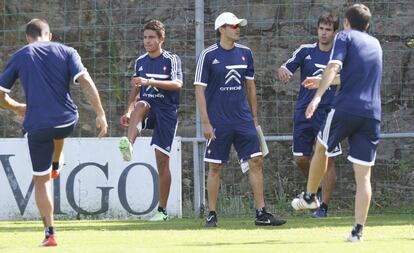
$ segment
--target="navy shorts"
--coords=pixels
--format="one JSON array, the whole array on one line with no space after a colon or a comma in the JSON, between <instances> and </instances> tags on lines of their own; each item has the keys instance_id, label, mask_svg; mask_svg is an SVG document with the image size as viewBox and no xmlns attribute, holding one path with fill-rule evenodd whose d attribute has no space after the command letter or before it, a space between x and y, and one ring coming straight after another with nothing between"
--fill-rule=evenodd
<instances>
[{"instance_id":1,"label":"navy shorts","mask_svg":"<svg viewBox=\"0 0 414 253\"><path fill-rule=\"evenodd\" d=\"M48 128L34 131L27 134L29 150L33 169L33 174L36 176L41 176L46 175L50 173L52 168L52 162L54 150L54 139L63 139L69 136L73 131L75 127L76 123L65 127L53 128Z\"/></svg>"},{"instance_id":2,"label":"navy shorts","mask_svg":"<svg viewBox=\"0 0 414 253\"><path fill-rule=\"evenodd\" d=\"M326 154L328 156L335 156L335 146L344 139L348 137L349 147L349 151L348 160L356 164L367 166L374 166L376 155L376 150L379 142L380 128L380 121L374 119L362 117L345 112L332 109L329 113L325 123L318 135L318 139L325 147L327 149Z\"/></svg>"},{"instance_id":3,"label":"navy shorts","mask_svg":"<svg viewBox=\"0 0 414 253\"><path fill-rule=\"evenodd\" d=\"M154 105L150 105L150 110L147 116L142 123L142 129L153 129L153 133L151 143L152 146L168 156L170 156L172 145L176 132L178 120L177 113L177 109L162 109Z\"/></svg>"},{"instance_id":4,"label":"navy shorts","mask_svg":"<svg viewBox=\"0 0 414 253\"><path fill-rule=\"evenodd\" d=\"M228 125L213 125L216 138L213 140L207 140L205 155L204 161L214 163L222 164L228 162L231 145L233 144L240 160L242 162L256 156L261 156L260 145L255 126L253 121Z\"/></svg>"},{"instance_id":5,"label":"navy shorts","mask_svg":"<svg viewBox=\"0 0 414 253\"><path fill-rule=\"evenodd\" d=\"M294 156L311 156L313 152L314 145L317 135L321 128L325 120L330 109L328 108L318 108L313 115L311 119L306 119L305 114L305 110L295 110L294 117L293 143L292 151Z\"/></svg>"}]
</instances>

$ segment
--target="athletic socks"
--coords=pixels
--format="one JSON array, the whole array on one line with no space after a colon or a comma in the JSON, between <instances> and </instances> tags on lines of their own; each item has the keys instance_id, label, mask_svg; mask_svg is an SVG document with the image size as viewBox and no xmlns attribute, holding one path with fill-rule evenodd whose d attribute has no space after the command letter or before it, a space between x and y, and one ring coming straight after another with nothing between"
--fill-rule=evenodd
<instances>
[{"instance_id":1,"label":"athletic socks","mask_svg":"<svg viewBox=\"0 0 414 253\"><path fill-rule=\"evenodd\" d=\"M324 211L328 211L328 205L326 203L322 202L320 206L320 208L326 210Z\"/></svg>"},{"instance_id":2,"label":"athletic socks","mask_svg":"<svg viewBox=\"0 0 414 253\"><path fill-rule=\"evenodd\" d=\"M317 193L315 194L320 195L322 191L322 187L318 187L317 192Z\"/></svg>"},{"instance_id":3,"label":"athletic socks","mask_svg":"<svg viewBox=\"0 0 414 253\"><path fill-rule=\"evenodd\" d=\"M353 229L352 231L352 235L355 236L362 236L363 230L363 225L359 224L355 224Z\"/></svg>"},{"instance_id":4,"label":"athletic socks","mask_svg":"<svg viewBox=\"0 0 414 253\"><path fill-rule=\"evenodd\" d=\"M315 199L316 195L317 194L313 193L306 192L303 197L304 199L308 204L313 202Z\"/></svg>"},{"instance_id":5,"label":"athletic socks","mask_svg":"<svg viewBox=\"0 0 414 253\"><path fill-rule=\"evenodd\" d=\"M159 206L157 210L159 211L157 212L161 212L166 215L167 215L167 212L165 208Z\"/></svg>"},{"instance_id":6,"label":"athletic socks","mask_svg":"<svg viewBox=\"0 0 414 253\"><path fill-rule=\"evenodd\" d=\"M265 207L261 207L263 208L256 208L256 217L258 217L264 213L267 213Z\"/></svg>"},{"instance_id":7,"label":"athletic socks","mask_svg":"<svg viewBox=\"0 0 414 253\"><path fill-rule=\"evenodd\" d=\"M58 170L59 166L59 162L52 162L52 169L54 170Z\"/></svg>"},{"instance_id":8,"label":"athletic socks","mask_svg":"<svg viewBox=\"0 0 414 253\"><path fill-rule=\"evenodd\" d=\"M55 231L53 226L49 226L51 227L46 227L45 232L45 237L48 238L50 237L48 236L55 234Z\"/></svg>"}]
</instances>

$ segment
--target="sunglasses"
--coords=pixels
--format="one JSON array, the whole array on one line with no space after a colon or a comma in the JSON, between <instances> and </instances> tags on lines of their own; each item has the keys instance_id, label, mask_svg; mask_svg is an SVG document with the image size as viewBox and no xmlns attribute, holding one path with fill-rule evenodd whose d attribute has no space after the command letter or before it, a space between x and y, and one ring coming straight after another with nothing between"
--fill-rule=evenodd
<instances>
[{"instance_id":1,"label":"sunglasses","mask_svg":"<svg viewBox=\"0 0 414 253\"><path fill-rule=\"evenodd\" d=\"M240 28L239 24L226 24L225 27L228 27L234 30L238 28Z\"/></svg>"}]
</instances>

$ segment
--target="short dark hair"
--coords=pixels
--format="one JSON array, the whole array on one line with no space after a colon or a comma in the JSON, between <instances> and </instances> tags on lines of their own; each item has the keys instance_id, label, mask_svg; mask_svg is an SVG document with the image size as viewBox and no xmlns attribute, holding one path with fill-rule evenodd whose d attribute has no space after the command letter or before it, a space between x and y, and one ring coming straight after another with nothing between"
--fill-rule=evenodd
<instances>
[{"instance_id":1,"label":"short dark hair","mask_svg":"<svg viewBox=\"0 0 414 253\"><path fill-rule=\"evenodd\" d=\"M227 24L225 24L223 25L216 30L216 37L219 38L221 37L221 33L219 28L226 28L227 26Z\"/></svg>"},{"instance_id":2,"label":"short dark hair","mask_svg":"<svg viewBox=\"0 0 414 253\"><path fill-rule=\"evenodd\" d=\"M333 27L334 31L338 30L339 26L339 18L335 15L331 13L323 13L323 14L319 16L317 24L318 27L321 23L324 24L333 25Z\"/></svg>"},{"instance_id":3,"label":"short dark hair","mask_svg":"<svg viewBox=\"0 0 414 253\"><path fill-rule=\"evenodd\" d=\"M367 31L371 18L371 13L369 9L369 8L362 4L354 4L346 11L345 16L348 21L350 24L351 28L356 30L363 31Z\"/></svg>"},{"instance_id":4,"label":"short dark hair","mask_svg":"<svg viewBox=\"0 0 414 253\"><path fill-rule=\"evenodd\" d=\"M51 32L50 31L49 25L46 20L37 18L30 20L26 25L26 35L32 38L35 38L40 37L44 35L46 35Z\"/></svg>"},{"instance_id":5,"label":"short dark hair","mask_svg":"<svg viewBox=\"0 0 414 253\"><path fill-rule=\"evenodd\" d=\"M158 36L158 37L162 37L165 38L165 28L163 23L158 20L151 20L144 26L143 31L148 30L152 30L156 32Z\"/></svg>"}]
</instances>

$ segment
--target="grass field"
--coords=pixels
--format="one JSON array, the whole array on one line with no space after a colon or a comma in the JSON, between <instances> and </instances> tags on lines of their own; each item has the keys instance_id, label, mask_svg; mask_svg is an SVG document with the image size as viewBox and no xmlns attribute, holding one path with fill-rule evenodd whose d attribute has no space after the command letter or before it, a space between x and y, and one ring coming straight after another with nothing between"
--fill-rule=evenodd
<instances>
[{"instance_id":1,"label":"grass field","mask_svg":"<svg viewBox=\"0 0 414 253\"><path fill-rule=\"evenodd\" d=\"M59 246L54 248L42 248L37 246L43 238L43 234L40 221L0 222L0 253L50 252L115 253L140 252L246 252L286 252L290 253L299 252L327 252L331 253L346 252L392 252L397 253L414 252L414 215L377 215L369 217L367 226L364 231L364 242L357 244L344 243L344 239L350 231L353 221L353 217L332 217L322 220L316 220L306 217L290 217L286 226L260 228L254 226L251 219L219 219L220 228L210 229L202 229L203 219L175 219L160 223L151 223L146 221L130 220L107 221L105 220L57 221L58 237Z\"/></svg>"}]
</instances>

